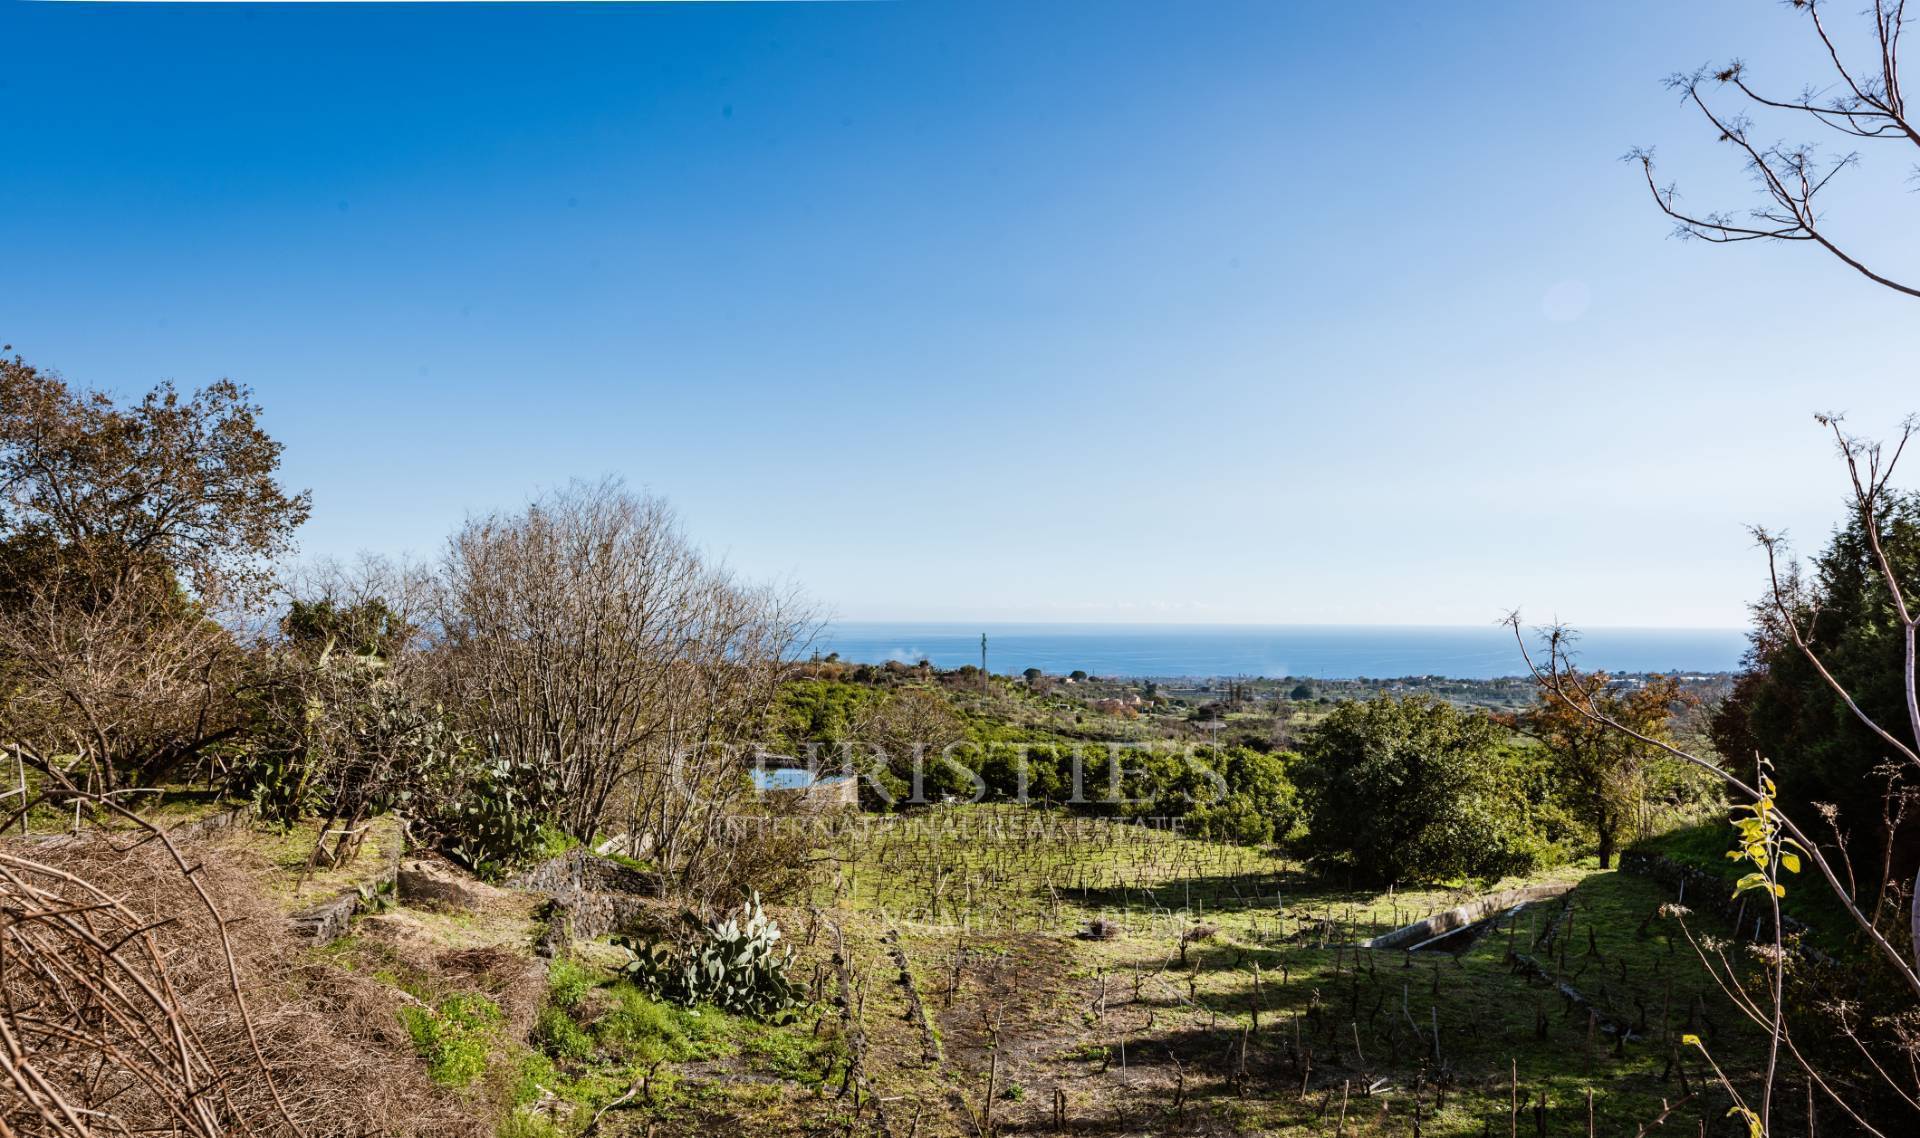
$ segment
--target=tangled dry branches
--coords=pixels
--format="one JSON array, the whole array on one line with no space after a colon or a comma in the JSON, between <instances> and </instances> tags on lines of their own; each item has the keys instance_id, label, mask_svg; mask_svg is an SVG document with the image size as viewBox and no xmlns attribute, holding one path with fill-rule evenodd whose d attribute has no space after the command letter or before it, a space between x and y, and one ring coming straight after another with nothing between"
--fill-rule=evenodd
<instances>
[{"instance_id":1,"label":"tangled dry branches","mask_svg":"<svg viewBox=\"0 0 1920 1138\"><path fill-rule=\"evenodd\" d=\"M329 971L323 986L301 960L283 920L256 896L245 877L206 848L173 845L148 834L139 842L123 833L0 842L0 1134L22 1136L291 1134L465 1134L478 1129L468 1112L431 1087L410 1055L386 993L348 974Z\"/></svg>"}]
</instances>

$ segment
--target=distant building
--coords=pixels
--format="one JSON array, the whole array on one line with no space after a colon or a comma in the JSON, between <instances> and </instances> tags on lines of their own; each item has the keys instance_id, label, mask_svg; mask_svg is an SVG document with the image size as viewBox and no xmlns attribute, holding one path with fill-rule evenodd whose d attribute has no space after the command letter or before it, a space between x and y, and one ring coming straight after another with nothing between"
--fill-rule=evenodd
<instances>
[{"instance_id":1,"label":"distant building","mask_svg":"<svg viewBox=\"0 0 1920 1138\"><path fill-rule=\"evenodd\" d=\"M842 809L858 808L858 778L850 774L818 774L802 765L757 767L749 773L756 791L771 795L790 796L798 800L803 809L822 813Z\"/></svg>"}]
</instances>

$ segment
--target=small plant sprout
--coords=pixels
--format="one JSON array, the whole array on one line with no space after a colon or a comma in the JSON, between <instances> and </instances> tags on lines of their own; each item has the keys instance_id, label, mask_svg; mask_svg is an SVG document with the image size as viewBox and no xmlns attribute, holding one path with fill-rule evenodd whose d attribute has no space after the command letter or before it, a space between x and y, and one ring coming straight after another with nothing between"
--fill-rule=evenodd
<instances>
[{"instance_id":1,"label":"small plant sprout","mask_svg":"<svg viewBox=\"0 0 1920 1138\"><path fill-rule=\"evenodd\" d=\"M1778 883L1777 867L1797 874L1800 869L1800 844L1781 832L1775 805L1775 784L1763 771L1758 780L1760 794L1753 803L1734 806L1734 826L1739 835L1739 846L1726 854L1729 859L1748 862L1756 868L1736 882L1735 895L1758 889L1769 890L1776 899L1785 896L1785 887Z\"/></svg>"}]
</instances>

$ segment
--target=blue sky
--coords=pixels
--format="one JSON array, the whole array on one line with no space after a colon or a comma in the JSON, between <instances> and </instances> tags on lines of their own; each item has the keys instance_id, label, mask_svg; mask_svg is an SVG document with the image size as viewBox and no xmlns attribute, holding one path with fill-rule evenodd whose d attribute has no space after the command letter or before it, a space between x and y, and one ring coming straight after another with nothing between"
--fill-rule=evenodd
<instances>
[{"instance_id":1,"label":"blue sky","mask_svg":"<svg viewBox=\"0 0 1920 1138\"><path fill-rule=\"evenodd\" d=\"M253 386L316 508L302 541L308 554L434 553L459 520L577 476L619 475L674 502L695 538L747 575L794 580L847 619L1482 623L1509 607L1589 625L1736 626L1763 579L1743 524L1780 524L1815 546L1838 514L1842 482L1810 412L1837 408L1874 431L1916 408L1919 310L1802 247L1713 248L1671 240L1621 153L1651 142L1696 205L1746 204L1741 175L1658 82L1668 72L1737 54L1793 91L1815 63L1791 13L1769 2L1603 4L899 3L584 5L132 5L0 3L9 66L0 80L0 340L78 382L124 392L228 376ZM1834 228L1920 277L1920 231L1899 151L1871 151L1833 202Z\"/></svg>"}]
</instances>

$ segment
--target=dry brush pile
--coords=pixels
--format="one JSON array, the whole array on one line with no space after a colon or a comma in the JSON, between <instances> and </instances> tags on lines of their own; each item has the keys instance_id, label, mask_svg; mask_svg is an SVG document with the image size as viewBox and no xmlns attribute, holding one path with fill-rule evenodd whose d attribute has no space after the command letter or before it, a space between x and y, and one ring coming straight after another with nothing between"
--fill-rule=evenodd
<instances>
[{"instance_id":1,"label":"dry brush pile","mask_svg":"<svg viewBox=\"0 0 1920 1138\"><path fill-rule=\"evenodd\" d=\"M244 874L201 845L95 834L46 840L10 839L0 844L0 1132L10 1135L473 1134L482 1129L468 1109L432 1087L411 1055L389 992L352 974L305 964L284 921L256 895Z\"/></svg>"}]
</instances>

